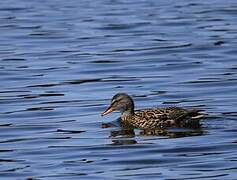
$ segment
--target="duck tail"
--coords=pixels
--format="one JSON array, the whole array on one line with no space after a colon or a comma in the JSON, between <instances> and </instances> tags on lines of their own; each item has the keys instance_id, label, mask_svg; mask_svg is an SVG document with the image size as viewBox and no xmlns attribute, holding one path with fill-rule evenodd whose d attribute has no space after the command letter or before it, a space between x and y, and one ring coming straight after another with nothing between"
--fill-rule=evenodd
<instances>
[{"instance_id":1,"label":"duck tail","mask_svg":"<svg viewBox=\"0 0 237 180\"><path fill-rule=\"evenodd\" d=\"M200 128L201 124L200 125L200 120L204 117L205 117L206 114L203 113L203 111L196 109L190 109L192 110L188 110L183 116L179 117L180 122L180 126L182 127L193 128Z\"/></svg>"},{"instance_id":2,"label":"duck tail","mask_svg":"<svg viewBox=\"0 0 237 180\"><path fill-rule=\"evenodd\" d=\"M199 120L205 117L205 115L208 115L201 110L196 109L192 109L188 111L186 115L192 119L193 120Z\"/></svg>"}]
</instances>

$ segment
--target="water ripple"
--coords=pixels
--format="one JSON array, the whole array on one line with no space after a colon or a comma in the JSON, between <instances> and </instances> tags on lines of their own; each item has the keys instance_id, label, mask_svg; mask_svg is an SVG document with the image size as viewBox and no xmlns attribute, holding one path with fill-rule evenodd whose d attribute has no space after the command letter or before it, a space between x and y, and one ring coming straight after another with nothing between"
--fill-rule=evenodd
<instances>
[{"instance_id":1,"label":"water ripple","mask_svg":"<svg viewBox=\"0 0 237 180\"><path fill-rule=\"evenodd\" d=\"M237 142L236 133L237 125L236 110L237 104L236 91L237 73L236 54L236 12L237 6L235 0L200 1L190 2L185 0L151 1L139 0L135 2L103 0L99 1L44 1L24 1L8 0L1 3L0 12L0 53L0 79L1 83L0 98L0 145L1 162L0 176L4 179L154 179L236 179L237 159ZM201 127L196 129L180 128L161 130L147 130L131 129L122 126L117 119L120 115L116 113L104 118L99 115L110 103L110 99L116 92L126 92L133 96L137 109L150 107L173 106L197 107L204 110L209 115L201 123Z\"/></svg>"}]
</instances>

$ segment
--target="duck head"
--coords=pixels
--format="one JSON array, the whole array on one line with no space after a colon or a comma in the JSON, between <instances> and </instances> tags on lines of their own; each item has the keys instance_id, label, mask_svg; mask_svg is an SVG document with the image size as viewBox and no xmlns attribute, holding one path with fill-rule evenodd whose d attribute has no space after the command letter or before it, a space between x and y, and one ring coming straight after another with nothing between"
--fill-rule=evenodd
<instances>
[{"instance_id":1,"label":"duck head","mask_svg":"<svg viewBox=\"0 0 237 180\"><path fill-rule=\"evenodd\" d=\"M114 111L119 111L121 112L121 116L126 116L133 115L134 113L134 104L133 100L128 94L124 93L119 93L115 95L114 95L111 101L111 105L101 114L103 116L108 114Z\"/></svg>"}]
</instances>

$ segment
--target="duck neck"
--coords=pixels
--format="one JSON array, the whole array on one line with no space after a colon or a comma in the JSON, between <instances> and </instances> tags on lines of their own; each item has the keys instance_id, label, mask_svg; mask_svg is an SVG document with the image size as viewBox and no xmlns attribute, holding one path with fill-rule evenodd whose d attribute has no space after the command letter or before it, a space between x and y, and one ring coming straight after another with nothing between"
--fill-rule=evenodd
<instances>
[{"instance_id":1,"label":"duck neck","mask_svg":"<svg viewBox=\"0 0 237 180\"><path fill-rule=\"evenodd\" d=\"M134 110L132 109L128 109L130 110L123 111L121 114L122 119L126 118L130 116L133 116L134 114Z\"/></svg>"},{"instance_id":2,"label":"duck neck","mask_svg":"<svg viewBox=\"0 0 237 180\"><path fill-rule=\"evenodd\" d=\"M125 120L126 119L131 119L131 117L135 114L134 111L134 103L131 97L128 97L128 98L125 104L122 109L120 109L121 114L121 118Z\"/></svg>"}]
</instances>

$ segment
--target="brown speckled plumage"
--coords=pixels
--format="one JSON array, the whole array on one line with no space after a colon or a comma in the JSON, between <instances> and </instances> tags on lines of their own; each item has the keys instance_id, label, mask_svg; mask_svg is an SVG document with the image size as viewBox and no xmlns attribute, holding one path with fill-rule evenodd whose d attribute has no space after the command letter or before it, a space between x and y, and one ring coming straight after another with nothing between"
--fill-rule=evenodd
<instances>
[{"instance_id":1,"label":"brown speckled plumage","mask_svg":"<svg viewBox=\"0 0 237 180\"><path fill-rule=\"evenodd\" d=\"M157 108L153 109L148 109L136 111L134 111L134 103L131 97L124 93L117 93L112 99L112 101L110 107L101 115L105 115L115 110L119 110L121 113L121 122L132 126L137 128L144 129L151 129L171 127L199 127L200 125L199 121L204 115L198 112L200 111L195 109L190 109L190 110L178 107Z\"/></svg>"},{"instance_id":2,"label":"brown speckled plumage","mask_svg":"<svg viewBox=\"0 0 237 180\"><path fill-rule=\"evenodd\" d=\"M169 127L199 127L199 121L197 120L204 116L200 114L199 114L197 110L187 110L182 108L176 107L169 107L167 108L163 108L149 109L137 111L133 115L129 116L121 117L122 122L130 124L137 128L146 129L164 128Z\"/></svg>"}]
</instances>

